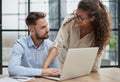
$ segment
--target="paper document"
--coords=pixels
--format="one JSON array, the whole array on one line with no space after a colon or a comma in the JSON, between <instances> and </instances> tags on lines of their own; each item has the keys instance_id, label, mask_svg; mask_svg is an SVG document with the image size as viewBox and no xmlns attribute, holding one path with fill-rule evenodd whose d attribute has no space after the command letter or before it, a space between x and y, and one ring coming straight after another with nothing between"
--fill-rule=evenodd
<instances>
[{"instance_id":1,"label":"paper document","mask_svg":"<svg viewBox=\"0 0 120 82\"><path fill-rule=\"evenodd\" d=\"M9 77L6 77L1 79L0 78L0 82L21 82L17 80Z\"/></svg>"},{"instance_id":2,"label":"paper document","mask_svg":"<svg viewBox=\"0 0 120 82\"><path fill-rule=\"evenodd\" d=\"M30 77L20 76L13 76L12 78L17 80L21 82L29 81L34 79L34 77Z\"/></svg>"},{"instance_id":3,"label":"paper document","mask_svg":"<svg viewBox=\"0 0 120 82\"><path fill-rule=\"evenodd\" d=\"M0 79L0 82L24 82L29 81L34 79L34 77L27 77L19 76L16 76L12 77L7 77Z\"/></svg>"}]
</instances>

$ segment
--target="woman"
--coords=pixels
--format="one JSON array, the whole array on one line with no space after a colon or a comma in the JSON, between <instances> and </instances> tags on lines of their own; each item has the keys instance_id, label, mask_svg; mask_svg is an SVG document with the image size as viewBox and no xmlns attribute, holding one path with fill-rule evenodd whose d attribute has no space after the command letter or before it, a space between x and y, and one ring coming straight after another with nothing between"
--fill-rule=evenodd
<instances>
[{"instance_id":1,"label":"woman","mask_svg":"<svg viewBox=\"0 0 120 82\"><path fill-rule=\"evenodd\" d=\"M45 62L43 68L47 68L49 65L57 55L59 56L60 66L61 66L61 68L64 63L65 57L66 57L66 53L69 48L77 48L94 47L99 47L99 48L96 59L94 63L94 65L92 71L98 71L99 67L100 69L101 57L102 53L107 44L108 41L110 37L110 33L111 31L110 27L111 25L108 12L105 6L98 0L81 0L79 3L77 8L72 14L65 18L60 29L56 39L53 44L50 50L48 57Z\"/></svg>"}]
</instances>

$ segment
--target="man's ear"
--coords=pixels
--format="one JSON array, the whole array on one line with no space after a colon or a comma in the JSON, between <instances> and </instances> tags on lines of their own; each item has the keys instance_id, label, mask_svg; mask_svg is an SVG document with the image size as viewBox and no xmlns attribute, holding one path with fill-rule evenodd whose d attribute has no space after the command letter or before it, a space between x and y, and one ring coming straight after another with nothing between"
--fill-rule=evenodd
<instances>
[{"instance_id":1,"label":"man's ear","mask_svg":"<svg viewBox=\"0 0 120 82\"><path fill-rule=\"evenodd\" d=\"M34 26L32 25L30 25L28 29L30 33L31 31L31 33L34 32Z\"/></svg>"}]
</instances>

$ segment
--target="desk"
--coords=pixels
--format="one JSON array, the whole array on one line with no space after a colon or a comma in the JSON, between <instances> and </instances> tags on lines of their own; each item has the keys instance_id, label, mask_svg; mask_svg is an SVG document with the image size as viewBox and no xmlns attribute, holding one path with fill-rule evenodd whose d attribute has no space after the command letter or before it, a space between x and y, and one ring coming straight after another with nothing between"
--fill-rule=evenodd
<instances>
[{"instance_id":1,"label":"desk","mask_svg":"<svg viewBox=\"0 0 120 82\"><path fill-rule=\"evenodd\" d=\"M78 77L76 78L63 81L60 82L120 82L120 68L102 68L97 72L95 72L90 74L86 76ZM27 81L30 82L58 82L56 81L43 78L35 78L35 80ZM2 77L1 75L0 78Z\"/></svg>"}]
</instances>

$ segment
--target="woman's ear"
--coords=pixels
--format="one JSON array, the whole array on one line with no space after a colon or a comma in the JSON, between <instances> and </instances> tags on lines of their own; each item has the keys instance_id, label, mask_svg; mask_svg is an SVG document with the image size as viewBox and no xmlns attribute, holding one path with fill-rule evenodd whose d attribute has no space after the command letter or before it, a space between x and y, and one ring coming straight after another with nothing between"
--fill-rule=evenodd
<instances>
[{"instance_id":1,"label":"woman's ear","mask_svg":"<svg viewBox=\"0 0 120 82\"><path fill-rule=\"evenodd\" d=\"M91 18L91 22L93 22L95 20L95 16L92 16Z\"/></svg>"}]
</instances>

